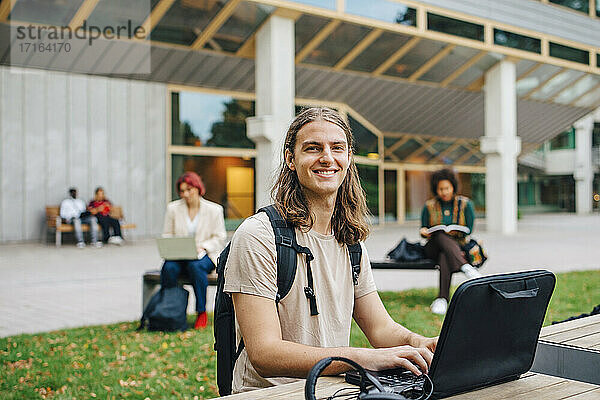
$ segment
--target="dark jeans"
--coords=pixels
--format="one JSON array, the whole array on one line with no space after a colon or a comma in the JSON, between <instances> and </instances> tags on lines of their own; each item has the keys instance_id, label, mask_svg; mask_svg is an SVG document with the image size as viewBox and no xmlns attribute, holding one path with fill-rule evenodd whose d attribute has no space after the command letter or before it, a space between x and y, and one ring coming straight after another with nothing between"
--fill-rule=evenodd
<instances>
[{"instance_id":1,"label":"dark jeans","mask_svg":"<svg viewBox=\"0 0 600 400\"><path fill-rule=\"evenodd\" d=\"M103 235L103 242L106 243L111 235L110 234L111 227L113 231L113 236L117 236L122 237L120 226L120 224L118 220L109 216L105 216L98 214L96 215L99 225L101 226Z\"/></svg>"},{"instance_id":2,"label":"dark jeans","mask_svg":"<svg viewBox=\"0 0 600 400\"><path fill-rule=\"evenodd\" d=\"M433 234L424 247L425 256L430 259L437 261L440 268L439 283L439 292L438 296L449 300L449 293L452 273L460 271L461 266L468 263L462 250L456 240L444 232L437 231Z\"/></svg>"},{"instance_id":3,"label":"dark jeans","mask_svg":"<svg viewBox=\"0 0 600 400\"><path fill-rule=\"evenodd\" d=\"M176 286L178 277L182 272L188 275L192 283L196 299L196 311L199 313L206 311L206 291L208 284L207 274L211 272L215 267L211 259L206 254L202 259L190 260L165 260L161 272L161 285L166 288Z\"/></svg>"}]
</instances>

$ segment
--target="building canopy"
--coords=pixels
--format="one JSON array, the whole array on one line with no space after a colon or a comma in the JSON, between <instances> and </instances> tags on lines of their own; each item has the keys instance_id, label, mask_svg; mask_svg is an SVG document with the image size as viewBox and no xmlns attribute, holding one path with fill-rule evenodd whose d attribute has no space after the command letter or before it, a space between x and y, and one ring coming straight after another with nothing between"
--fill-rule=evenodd
<instances>
[{"instance_id":1,"label":"building canopy","mask_svg":"<svg viewBox=\"0 0 600 400\"><path fill-rule=\"evenodd\" d=\"M600 86L599 49L588 42L579 42L477 16L432 6L428 2L375 0L367 2L355 0L296 1L268 0L153 0L109 1L85 0L3 0L0 7L0 36L9 40L0 40L0 59L2 64L143 80L248 93L254 92L255 33L272 14L295 20L296 98L310 101L343 103L370 122L385 138L386 153L392 161L402 159L398 154L415 140L421 152L446 138L461 139L457 144L442 144L443 151L449 154L458 149L465 150L457 157L465 161L475 153L473 141L484 134L484 75L501 60L515 61L517 71L517 131L527 151L568 128L574 122L600 105ZM80 27L85 21L87 29L117 25L141 27L144 35L117 39L100 37L93 42L75 41L68 55L17 54L10 46L23 27ZM534 12L550 6L529 1L524 12ZM600 28L600 19L591 22Z\"/></svg>"}]
</instances>

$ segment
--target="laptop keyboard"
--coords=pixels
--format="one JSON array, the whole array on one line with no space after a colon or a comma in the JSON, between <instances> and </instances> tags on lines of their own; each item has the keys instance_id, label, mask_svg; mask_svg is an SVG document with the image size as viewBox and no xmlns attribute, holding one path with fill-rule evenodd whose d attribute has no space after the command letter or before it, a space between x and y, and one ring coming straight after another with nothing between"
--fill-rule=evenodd
<instances>
[{"instance_id":1,"label":"laptop keyboard","mask_svg":"<svg viewBox=\"0 0 600 400\"><path fill-rule=\"evenodd\" d=\"M380 383L391 392L395 393L402 394L408 398L419 398L423 392L425 381L424 375L418 376L409 371L402 369L389 369L391 370L377 371L378 372L370 371L370 372L377 377ZM346 382L356 385L360 385L360 376L357 371L351 371L346 374L345 378Z\"/></svg>"}]
</instances>

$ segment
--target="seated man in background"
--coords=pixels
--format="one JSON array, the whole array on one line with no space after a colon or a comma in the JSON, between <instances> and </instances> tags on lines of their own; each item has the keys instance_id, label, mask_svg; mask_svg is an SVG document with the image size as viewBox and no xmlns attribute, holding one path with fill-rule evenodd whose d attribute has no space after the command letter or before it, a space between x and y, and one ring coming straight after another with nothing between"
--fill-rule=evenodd
<instances>
[{"instance_id":1,"label":"seated man in background","mask_svg":"<svg viewBox=\"0 0 600 400\"><path fill-rule=\"evenodd\" d=\"M90 212L86 211L86 206L83 200L77 198L77 189L72 186L69 190L69 198L64 199L61 203L60 208L60 216L65 222L73 225L78 248L85 248L85 244L83 238L82 223L88 224L90 228L91 245L98 248L102 247L102 243L97 240L98 230L97 219Z\"/></svg>"}]
</instances>

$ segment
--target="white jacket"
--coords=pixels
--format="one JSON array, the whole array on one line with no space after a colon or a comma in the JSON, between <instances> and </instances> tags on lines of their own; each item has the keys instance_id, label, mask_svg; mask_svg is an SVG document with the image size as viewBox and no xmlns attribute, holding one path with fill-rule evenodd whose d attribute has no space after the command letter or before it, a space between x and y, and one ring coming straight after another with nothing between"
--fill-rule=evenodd
<instances>
[{"instance_id":1,"label":"white jacket","mask_svg":"<svg viewBox=\"0 0 600 400\"><path fill-rule=\"evenodd\" d=\"M62 201L60 207L60 215L62 219L68 220L79 217L82 212L86 210L86 206L83 200L79 199L67 198Z\"/></svg>"}]
</instances>

